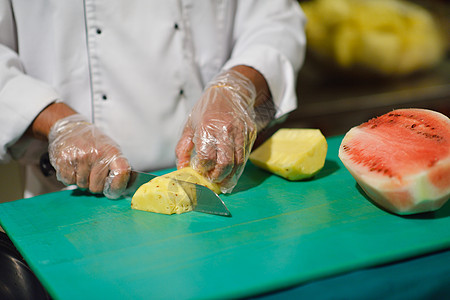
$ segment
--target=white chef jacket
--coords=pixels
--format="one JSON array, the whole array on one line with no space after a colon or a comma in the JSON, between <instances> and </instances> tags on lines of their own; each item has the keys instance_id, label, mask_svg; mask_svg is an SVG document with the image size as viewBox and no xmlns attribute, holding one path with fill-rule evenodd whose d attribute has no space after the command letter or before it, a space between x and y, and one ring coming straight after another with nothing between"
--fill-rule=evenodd
<instances>
[{"instance_id":1,"label":"white chef jacket","mask_svg":"<svg viewBox=\"0 0 450 300\"><path fill-rule=\"evenodd\" d=\"M295 86L297 73L303 61L305 49L304 25L305 19L297 2L286 0L244 0L240 1L220 0L166 0L162 1L136 0L0 0L0 160L6 161L14 154L26 149L37 162L40 152L47 151L44 142L33 141L33 145L24 147L21 138L38 113L54 101L63 101L94 123L117 142L133 168L141 170L151 170L174 166L175 160L174 150L189 112L199 98L206 83L221 71L241 64L253 67L266 77L277 110L275 118L279 118L296 108ZM35 172L30 177L30 181L42 176ZM51 191L39 189L34 194Z\"/></svg>"}]
</instances>

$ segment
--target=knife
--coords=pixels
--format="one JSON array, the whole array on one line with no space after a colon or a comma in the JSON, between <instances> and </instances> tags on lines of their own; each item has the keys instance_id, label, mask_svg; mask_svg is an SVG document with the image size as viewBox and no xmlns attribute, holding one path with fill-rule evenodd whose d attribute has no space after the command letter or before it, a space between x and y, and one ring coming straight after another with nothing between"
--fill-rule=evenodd
<instances>
[{"instance_id":1,"label":"knife","mask_svg":"<svg viewBox=\"0 0 450 300\"><path fill-rule=\"evenodd\" d=\"M195 211L223 216L231 217L231 214L224 203L217 194L208 188L201 185L175 179L173 179L185 190L193 190L195 187L196 195L196 200L191 198L193 210ZM157 176L152 174L136 171L131 171L129 180L124 195L127 196L132 196L142 184L146 183ZM42 155L40 159L40 168L45 177L49 177L56 173L50 162L48 152ZM192 193L186 192L189 196Z\"/></svg>"},{"instance_id":2,"label":"knife","mask_svg":"<svg viewBox=\"0 0 450 300\"><path fill-rule=\"evenodd\" d=\"M190 198L194 198L196 199L191 199L193 211L223 216L231 217L231 214L224 203L218 195L207 187L197 184L172 178L169 179L176 181L186 192ZM132 196L140 186L159 176L156 175L132 170L130 174L130 178L125 193L126 196ZM194 190L195 187L195 197L191 197L189 190Z\"/></svg>"}]
</instances>

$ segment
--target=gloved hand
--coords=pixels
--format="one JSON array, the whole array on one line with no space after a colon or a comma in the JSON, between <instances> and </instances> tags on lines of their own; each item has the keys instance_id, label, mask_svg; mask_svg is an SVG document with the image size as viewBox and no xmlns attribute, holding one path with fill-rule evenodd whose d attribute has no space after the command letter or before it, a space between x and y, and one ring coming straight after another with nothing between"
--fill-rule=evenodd
<instances>
[{"instance_id":1,"label":"gloved hand","mask_svg":"<svg viewBox=\"0 0 450 300\"><path fill-rule=\"evenodd\" d=\"M88 122L80 114L75 114L59 120L52 127L48 136L49 142L49 153L50 161L56 171L57 179L67 185L74 184L81 188L89 189L92 193L102 193L107 197L113 199L120 197L126 187L130 173L130 166L127 160L123 155L118 145L109 137L103 133L94 125Z\"/></svg>"},{"instance_id":2,"label":"gloved hand","mask_svg":"<svg viewBox=\"0 0 450 300\"><path fill-rule=\"evenodd\" d=\"M256 95L255 87L251 81L237 71L229 70L217 76L206 88L201 98L194 107L188 119L176 149L177 163L178 168L190 166L207 177L211 181L220 184L222 193L228 193L232 191L241 175L256 137L257 130L254 106Z\"/></svg>"}]
</instances>

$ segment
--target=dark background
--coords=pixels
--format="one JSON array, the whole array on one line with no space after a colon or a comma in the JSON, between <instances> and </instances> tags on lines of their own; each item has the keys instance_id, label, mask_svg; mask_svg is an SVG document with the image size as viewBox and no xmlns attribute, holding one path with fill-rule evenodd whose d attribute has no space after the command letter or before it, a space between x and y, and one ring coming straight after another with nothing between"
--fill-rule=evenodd
<instances>
[{"instance_id":1,"label":"dark background","mask_svg":"<svg viewBox=\"0 0 450 300\"><path fill-rule=\"evenodd\" d=\"M426 1L410 1L425 7L434 15L447 39L447 47L446 56L440 64L431 69L401 77L381 77L343 72L315 61L311 54L307 51L305 63L299 74L297 87L298 101L298 109L289 115L282 127L301 128L320 128L325 136L345 134L350 128L393 109L400 108L424 108L438 111L448 116L450 115L450 53L449 49L450 33L450 6L448 1L442 0L428 0ZM300 4L307 1L299 1Z\"/></svg>"}]
</instances>

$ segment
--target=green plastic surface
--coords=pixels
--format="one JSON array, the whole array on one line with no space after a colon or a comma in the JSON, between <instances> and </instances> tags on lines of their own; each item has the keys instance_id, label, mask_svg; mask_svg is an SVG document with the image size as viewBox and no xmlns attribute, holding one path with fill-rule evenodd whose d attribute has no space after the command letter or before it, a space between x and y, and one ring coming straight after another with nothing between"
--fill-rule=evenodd
<instances>
[{"instance_id":1,"label":"green plastic surface","mask_svg":"<svg viewBox=\"0 0 450 300\"><path fill-rule=\"evenodd\" d=\"M393 215L377 207L366 198L336 155L342 137L328 138L329 149L325 166L312 180L291 182L261 170L249 163L232 195L220 195L233 215L229 218L193 212L169 216L130 209L130 199L110 200L77 191L64 191L6 203L0 205L0 223L54 299L109 299L164 298L175 299L198 298L223 298L253 296L337 274L412 257L450 247L450 207L449 202L437 212L407 217Z\"/></svg>"}]
</instances>

